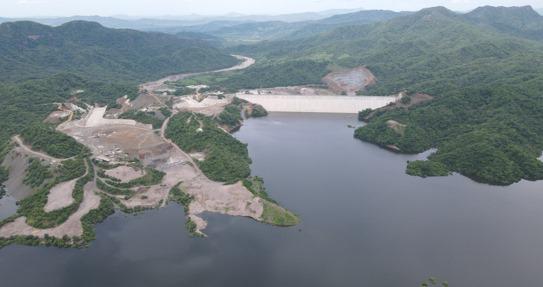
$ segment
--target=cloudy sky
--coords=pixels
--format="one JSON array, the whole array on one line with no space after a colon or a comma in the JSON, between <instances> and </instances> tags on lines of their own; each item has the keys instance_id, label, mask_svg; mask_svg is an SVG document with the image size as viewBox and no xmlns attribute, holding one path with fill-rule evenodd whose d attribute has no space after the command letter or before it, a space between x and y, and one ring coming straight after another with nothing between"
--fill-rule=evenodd
<instances>
[{"instance_id":1,"label":"cloudy sky","mask_svg":"<svg viewBox=\"0 0 543 287\"><path fill-rule=\"evenodd\" d=\"M173 15L203 14L208 15L225 14L233 12L247 14L277 14L352 8L403 10L417 10L425 7L436 6L445 6L453 10L464 11L483 5L495 5L510 6L531 5L535 8L543 8L543 0L0 0L0 17L54 16L89 15L100 15L104 16L119 15L146 16Z\"/></svg>"}]
</instances>

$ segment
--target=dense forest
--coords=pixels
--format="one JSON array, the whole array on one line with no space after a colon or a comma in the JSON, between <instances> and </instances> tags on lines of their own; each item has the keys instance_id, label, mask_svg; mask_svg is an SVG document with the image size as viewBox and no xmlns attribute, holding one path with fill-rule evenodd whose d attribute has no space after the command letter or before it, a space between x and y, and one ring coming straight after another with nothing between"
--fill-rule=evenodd
<instances>
[{"instance_id":1,"label":"dense forest","mask_svg":"<svg viewBox=\"0 0 543 287\"><path fill-rule=\"evenodd\" d=\"M27 127L22 131L21 136L25 143L32 147L33 150L42 151L54 157L61 158L68 158L87 153L89 153L89 151L86 147L79 143L73 138L60 132L56 131L54 127L39 123L35 123Z\"/></svg>"},{"instance_id":2,"label":"dense forest","mask_svg":"<svg viewBox=\"0 0 543 287\"><path fill-rule=\"evenodd\" d=\"M108 29L95 22L73 21L57 27L52 27L32 22L14 22L0 24L0 80L17 80L47 76L52 73L67 72L105 81L119 80L140 81L176 73L212 70L235 65L238 60L217 50L206 43L198 40L183 39L172 35L157 33L148 33L131 30Z\"/></svg>"},{"instance_id":3,"label":"dense forest","mask_svg":"<svg viewBox=\"0 0 543 287\"><path fill-rule=\"evenodd\" d=\"M200 114L195 114L186 112L177 114L171 120L166 131L166 136L174 142L182 149L187 152L201 152L205 153L205 160L196 162L204 174L212 180L229 183L233 183L246 178L250 175L250 168L251 160L248 154L247 146L219 128L217 122L213 119Z\"/></svg>"}]
</instances>

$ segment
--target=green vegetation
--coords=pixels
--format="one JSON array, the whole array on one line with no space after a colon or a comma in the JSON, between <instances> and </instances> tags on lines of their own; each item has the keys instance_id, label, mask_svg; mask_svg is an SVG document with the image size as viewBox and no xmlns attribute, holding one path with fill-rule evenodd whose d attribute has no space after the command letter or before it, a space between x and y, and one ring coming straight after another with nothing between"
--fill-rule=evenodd
<instances>
[{"instance_id":1,"label":"green vegetation","mask_svg":"<svg viewBox=\"0 0 543 287\"><path fill-rule=\"evenodd\" d=\"M441 281L438 279L434 277L431 277L421 283L420 286L421 287L440 286L444 287L448 287L449 285L450 284L446 281Z\"/></svg>"},{"instance_id":2,"label":"green vegetation","mask_svg":"<svg viewBox=\"0 0 543 287\"><path fill-rule=\"evenodd\" d=\"M274 203L278 203L270 197L269 196L266 191L263 178L256 176L254 177L250 177L246 179L243 180L243 185L254 195L270 202Z\"/></svg>"},{"instance_id":3,"label":"green vegetation","mask_svg":"<svg viewBox=\"0 0 543 287\"><path fill-rule=\"evenodd\" d=\"M0 82L0 104L1 108L0 113L0 147L5 147L12 136L19 133L30 125L34 124L38 125L55 107L54 102L63 102L71 98L79 105L81 100L90 103L98 103L111 104L115 103L115 99L124 95L128 95L132 98L137 95L137 86L133 84L114 83L115 84L86 80L77 76L65 74L59 74L43 79L36 79L14 83ZM73 97L76 90L85 91ZM57 148L51 147L62 152L62 147Z\"/></svg>"},{"instance_id":4,"label":"green vegetation","mask_svg":"<svg viewBox=\"0 0 543 287\"><path fill-rule=\"evenodd\" d=\"M262 216L262 220L263 222L277 226L281 226L285 227L292 226L299 224L299 219L296 215L289 211L272 202L266 201L268 200L263 200L263 204L264 208Z\"/></svg>"},{"instance_id":5,"label":"green vegetation","mask_svg":"<svg viewBox=\"0 0 543 287\"><path fill-rule=\"evenodd\" d=\"M4 184L4 182L8 180L9 178L9 169L3 166L2 164L4 161L5 157L11 148L11 144L6 143L2 143L0 140L0 199L4 196L5 196L6 192Z\"/></svg>"},{"instance_id":6,"label":"green vegetation","mask_svg":"<svg viewBox=\"0 0 543 287\"><path fill-rule=\"evenodd\" d=\"M109 194L114 195L120 195L125 196L125 198L133 197L134 193L132 190L123 188L119 188L111 186L105 183L100 179L96 179L97 187L101 190ZM110 180L108 183L111 182Z\"/></svg>"},{"instance_id":7,"label":"green vegetation","mask_svg":"<svg viewBox=\"0 0 543 287\"><path fill-rule=\"evenodd\" d=\"M99 207L90 211L87 215L83 216L81 220L83 229L83 237L72 237L65 236L62 238L57 238L46 235L44 238L40 238L33 236L15 236L8 238L0 238L0 249L11 244L15 244L35 246L39 245L44 246L52 246L62 248L66 248L79 247L77 248L87 247L91 241L95 239L95 235L94 226L104 220L109 216L114 213L114 206L111 199L102 195ZM0 221L0 226L9 223L16 219L19 215L15 215L1 222Z\"/></svg>"},{"instance_id":8,"label":"green vegetation","mask_svg":"<svg viewBox=\"0 0 543 287\"><path fill-rule=\"evenodd\" d=\"M206 157L204 161L199 161L198 164L201 170L212 180L229 183L233 183L248 177L250 173L250 165L251 161L248 154L247 146L217 127L217 123L211 118L199 114L185 113L176 114L171 120L166 131L166 136L178 145L183 150L189 152L202 152L206 153Z\"/></svg>"},{"instance_id":9,"label":"green vegetation","mask_svg":"<svg viewBox=\"0 0 543 287\"><path fill-rule=\"evenodd\" d=\"M116 99L126 95L133 100L138 93L137 84L142 81L156 79L163 75L185 72L192 72L217 69L235 65L238 60L211 47L201 41L186 39L180 39L172 35L105 28L95 23L78 21L65 24L58 27L52 27L30 22L5 23L0 25L0 104L0 147L4 146L12 136L19 133L30 125L41 122L55 107L53 103L64 102L68 99L83 106L81 102L114 105ZM57 139L48 145L54 154L74 156L78 153L63 144L72 144Z\"/></svg>"},{"instance_id":10,"label":"green vegetation","mask_svg":"<svg viewBox=\"0 0 543 287\"><path fill-rule=\"evenodd\" d=\"M22 131L21 136L25 143L31 146L32 149L42 151L54 157L61 158L68 158L89 152L87 148L71 137L55 130L52 126L37 123L29 126Z\"/></svg>"},{"instance_id":11,"label":"green vegetation","mask_svg":"<svg viewBox=\"0 0 543 287\"><path fill-rule=\"evenodd\" d=\"M89 243L95 239L95 233L94 226L97 224L102 222L108 217L114 213L114 205L111 199L107 196L101 195L100 206L96 209L92 210L81 219L83 230L82 242L81 246L88 246Z\"/></svg>"},{"instance_id":12,"label":"green vegetation","mask_svg":"<svg viewBox=\"0 0 543 287\"><path fill-rule=\"evenodd\" d=\"M34 158L30 158L28 166L25 172L25 176L23 180L23 183L31 187L35 188L40 186L48 179L52 179L53 175L50 170L50 167L42 164L41 160Z\"/></svg>"},{"instance_id":13,"label":"green vegetation","mask_svg":"<svg viewBox=\"0 0 543 287\"><path fill-rule=\"evenodd\" d=\"M243 120L241 113L243 108L243 101L237 98L234 98L231 104L226 105L223 111L219 114L217 118L217 122L221 125L225 125L231 130L236 130L240 127Z\"/></svg>"},{"instance_id":14,"label":"green vegetation","mask_svg":"<svg viewBox=\"0 0 543 287\"><path fill-rule=\"evenodd\" d=\"M122 114L121 114L119 118L124 119L132 119L144 124L148 124L152 125L153 129L157 129L161 127L163 122L164 122L164 118L162 118L155 112L132 111L129 111Z\"/></svg>"},{"instance_id":15,"label":"green vegetation","mask_svg":"<svg viewBox=\"0 0 543 287\"><path fill-rule=\"evenodd\" d=\"M96 166L100 168L100 170L98 170L99 175L102 174L104 174L103 170L108 170L113 169L117 167L124 165L122 164L112 164L98 160L94 159L92 161ZM103 175L105 176L99 176L102 177L104 178L108 176Z\"/></svg>"},{"instance_id":16,"label":"green vegetation","mask_svg":"<svg viewBox=\"0 0 543 287\"><path fill-rule=\"evenodd\" d=\"M1 183L5 182L8 178L9 177L9 173L8 169L0 166L0 183Z\"/></svg>"},{"instance_id":17,"label":"green vegetation","mask_svg":"<svg viewBox=\"0 0 543 287\"><path fill-rule=\"evenodd\" d=\"M366 117L368 117L373 111L373 110L369 108L359 112L358 115L358 120L361 121L365 121Z\"/></svg>"},{"instance_id":18,"label":"green vegetation","mask_svg":"<svg viewBox=\"0 0 543 287\"><path fill-rule=\"evenodd\" d=\"M228 21L220 21L185 27L179 27L184 31L177 34L178 36L202 39L217 44L232 45L246 43L253 43L259 41L265 41L281 39L301 39L329 31L339 26L346 25L361 25L390 19L406 13L381 10L366 10L362 11L337 15L323 19L310 21L285 22L281 21L264 21L241 23L233 25Z\"/></svg>"},{"instance_id":19,"label":"green vegetation","mask_svg":"<svg viewBox=\"0 0 543 287\"><path fill-rule=\"evenodd\" d=\"M523 37L536 40L543 40L543 17L535 11L529 6L517 7L501 7L483 6L485 7L480 7L467 14L466 17L474 23L486 27L518 37Z\"/></svg>"},{"instance_id":20,"label":"green vegetation","mask_svg":"<svg viewBox=\"0 0 543 287\"><path fill-rule=\"evenodd\" d=\"M83 199L84 186L93 179L94 173L91 163L87 163L88 170L87 175L78 179L72 193L74 201L70 206L50 212L45 212L44 208L47 202L48 194L50 189L60 182L58 178L54 181L45 185L44 187L40 188L38 192L24 199L19 202L19 208L17 211L17 216L26 216L26 222L31 226L42 229L51 228L59 225L66 221L70 215L74 213L79 207Z\"/></svg>"},{"instance_id":21,"label":"green vegetation","mask_svg":"<svg viewBox=\"0 0 543 287\"><path fill-rule=\"evenodd\" d=\"M86 166L84 157L78 157L76 158L63 161L61 166L58 169L57 174L59 175L58 180L59 182L63 182L71 180L80 177L84 175L86 171Z\"/></svg>"},{"instance_id":22,"label":"green vegetation","mask_svg":"<svg viewBox=\"0 0 543 287\"><path fill-rule=\"evenodd\" d=\"M119 188L126 189L131 188L137 186L150 186L159 184L162 180L166 173L148 167L145 171L145 175L139 178L131 180L131 181L124 183L114 180L107 180L106 183L111 186Z\"/></svg>"},{"instance_id":23,"label":"green vegetation","mask_svg":"<svg viewBox=\"0 0 543 287\"><path fill-rule=\"evenodd\" d=\"M22 22L4 23L0 25L0 48L3 52L0 56L0 81L14 81L31 78L43 78L59 72L68 72L103 81L140 81L177 73L203 71L223 68L235 65L238 60L198 40L182 39L172 35L157 33L148 33L131 30L108 29L94 22L74 21L56 27L52 27L30 22Z\"/></svg>"},{"instance_id":24,"label":"green vegetation","mask_svg":"<svg viewBox=\"0 0 543 287\"><path fill-rule=\"evenodd\" d=\"M294 226L299 223L299 219L296 215L282 207L274 200L267 194L263 179L260 177L255 176L243 180L243 184L251 193L257 197L261 198L263 203L264 208L262 216L262 220L263 222L277 226Z\"/></svg>"},{"instance_id":25,"label":"green vegetation","mask_svg":"<svg viewBox=\"0 0 543 287\"><path fill-rule=\"evenodd\" d=\"M174 187L170 191L170 200L175 202L182 206L183 206L185 214L188 215L190 203L195 199L192 196L182 191L180 183ZM185 226L190 235L194 237L203 237L204 235L200 232L197 231L197 225L193 222L189 216L187 216L186 222Z\"/></svg>"},{"instance_id":26,"label":"green vegetation","mask_svg":"<svg viewBox=\"0 0 543 287\"><path fill-rule=\"evenodd\" d=\"M196 93L196 90L194 89L188 88L184 86L176 85L174 82L173 84L175 89L175 91L173 94L176 96L180 96L191 95ZM172 83L170 83L168 84L172 84Z\"/></svg>"},{"instance_id":27,"label":"green vegetation","mask_svg":"<svg viewBox=\"0 0 543 287\"><path fill-rule=\"evenodd\" d=\"M242 111L247 118L254 117L263 117L268 115L267 111L261 105L253 104L241 99L234 97L231 103L226 106L224 110L220 113L216 119L219 124L228 127L229 131L234 131L240 128L243 122Z\"/></svg>"},{"instance_id":28,"label":"green vegetation","mask_svg":"<svg viewBox=\"0 0 543 287\"><path fill-rule=\"evenodd\" d=\"M356 138L405 153L419 153L432 148L439 149L426 165L436 172L436 168L446 166L448 172L458 172L479 182L503 185L511 184L522 179L533 180L543 179L543 166L537 159L543 149L543 130L541 126L543 103L540 99L540 92L543 88L543 43L511 35L516 33L498 23L504 21L515 27L528 30L539 25L541 18L530 11L524 11L520 17L515 8L486 9L485 16L475 21L472 17L482 11L466 15L458 14L439 6L387 21L365 26L347 26L303 40L264 43L236 48L237 53L248 53L262 61L281 63L289 61L320 60L341 67L367 66L380 80L366 92L375 95L388 95L403 91L412 94L419 92L434 96L433 100L413 107L383 110L371 114L364 110L360 115L362 119L370 115L368 124L355 131ZM387 124L390 119L405 125L403 133L394 132ZM417 164L409 171L414 173L421 165ZM285 70L283 77L290 76Z\"/></svg>"},{"instance_id":29,"label":"green vegetation","mask_svg":"<svg viewBox=\"0 0 543 287\"><path fill-rule=\"evenodd\" d=\"M184 207L184 210L186 214L188 213L190 204L194 199L193 196L190 195L182 191L180 184L178 184L170 190L170 200L175 202Z\"/></svg>"},{"instance_id":30,"label":"green vegetation","mask_svg":"<svg viewBox=\"0 0 543 287\"><path fill-rule=\"evenodd\" d=\"M167 118L171 116L172 115L172 111L166 107L163 107L159 110L165 118Z\"/></svg>"},{"instance_id":31,"label":"green vegetation","mask_svg":"<svg viewBox=\"0 0 543 287\"><path fill-rule=\"evenodd\" d=\"M268 113L266 109L262 106L257 104L253 104L251 107L251 111L250 113L246 113L246 117L254 117L252 118L264 117L268 115Z\"/></svg>"},{"instance_id":32,"label":"green vegetation","mask_svg":"<svg viewBox=\"0 0 543 287\"><path fill-rule=\"evenodd\" d=\"M432 176L446 176L450 174L448 167L443 164L439 162L431 161L413 161L408 163L406 173L413 176L427 177Z\"/></svg>"},{"instance_id":33,"label":"green vegetation","mask_svg":"<svg viewBox=\"0 0 543 287\"><path fill-rule=\"evenodd\" d=\"M220 89L232 92L242 89L261 88L265 88L283 86L291 86L305 84L320 84L322 79L328 71L327 67L329 63L325 61L305 60L291 60L279 63L258 63L247 69L242 72L228 72L218 76L212 76L204 75L186 79L181 81L180 84L185 85L204 84L209 86L213 89Z\"/></svg>"}]
</instances>

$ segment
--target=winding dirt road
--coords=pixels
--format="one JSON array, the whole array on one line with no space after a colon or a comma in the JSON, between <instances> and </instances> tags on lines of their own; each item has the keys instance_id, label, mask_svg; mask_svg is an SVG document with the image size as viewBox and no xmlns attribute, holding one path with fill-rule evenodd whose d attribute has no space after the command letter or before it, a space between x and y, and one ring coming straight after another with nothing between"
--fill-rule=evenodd
<instances>
[{"instance_id":1,"label":"winding dirt road","mask_svg":"<svg viewBox=\"0 0 543 287\"><path fill-rule=\"evenodd\" d=\"M16 143L28 153L33 155L39 158L47 160L55 163L65 161L73 158L74 157L70 158L62 159L53 157L41 152L35 151L26 145L20 137L21 136L17 135L13 137L13 138Z\"/></svg>"},{"instance_id":2,"label":"winding dirt road","mask_svg":"<svg viewBox=\"0 0 543 287\"><path fill-rule=\"evenodd\" d=\"M239 55L231 55L234 57L242 61L242 62L234 66L228 68L210 71L193 73L188 73L172 75L163 78L156 81L148 82L140 85L140 91L146 91L150 92L164 87L165 82L172 81L178 81L192 76L217 73L232 71L241 70L245 69L253 65L256 61L252 58Z\"/></svg>"}]
</instances>

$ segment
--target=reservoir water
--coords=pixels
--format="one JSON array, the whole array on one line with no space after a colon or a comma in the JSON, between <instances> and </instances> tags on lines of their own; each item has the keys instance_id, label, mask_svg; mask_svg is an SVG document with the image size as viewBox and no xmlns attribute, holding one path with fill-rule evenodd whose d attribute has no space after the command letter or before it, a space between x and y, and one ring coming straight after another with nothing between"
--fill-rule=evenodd
<instances>
[{"instance_id":1,"label":"reservoir water","mask_svg":"<svg viewBox=\"0 0 543 287\"><path fill-rule=\"evenodd\" d=\"M509 187L496 187L479 184L459 175L441 178L423 179L404 175L405 162L421 156L397 155L354 139L349 124L357 125L355 117L350 115L272 113L269 117L249 120L235 136L248 144L253 161L253 174L264 177L270 195L283 205L300 215L303 223L293 228L279 228L261 224L249 219L209 214L208 239L189 238L184 228L184 216L181 208L175 204L135 216L118 213L97 226L97 238L88 249L81 250L17 246L9 246L0 250L0 286L79 286L298 286L419 286L421 281L431 276L446 280L453 286L541 286L543 276L543 183L522 182Z\"/></svg>"}]
</instances>

